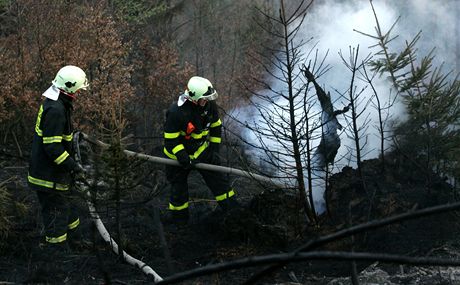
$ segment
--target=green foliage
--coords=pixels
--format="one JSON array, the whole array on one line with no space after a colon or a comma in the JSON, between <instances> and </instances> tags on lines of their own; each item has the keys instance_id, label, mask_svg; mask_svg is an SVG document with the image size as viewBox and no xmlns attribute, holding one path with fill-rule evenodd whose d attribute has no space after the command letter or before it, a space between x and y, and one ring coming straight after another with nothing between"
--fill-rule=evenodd
<instances>
[{"instance_id":1,"label":"green foliage","mask_svg":"<svg viewBox=\"0 0 460 285\"><path fill-rule=\"evenodd\" d=\"M377 26L376 35L371 37L377 39L380 50L376 54L376 58L370 63L373 69L383 75L388 74L401 99L406 105L409 117L406 121L399 123L395 129L395 140L399 149L409 157L423 163L424 168L436 170L441 173L454 175L459 170L455 170L458 164L458 155L452 155L460 140L460 83L457 77L453 78L451 73L443 73L442 66L436 67L433 64L435 57L435 49L419 60L418 56L417 43L421 36L420 32L398 52L391 51L390 42L397 37L392 37L391 30L383 32L376 17Z\"/></svg>"},{"instance_id":2,"label":"green foliage","mask_svg":"<svg viewBox=\"0 0 460 285\"><path fill-rule=\"evenodd\" d=\"M12 4L13 0L0 0L0 10L3 10L7 7Z\"/></svg>"},{"instance_id":3,"label":"green foliage","mask_svg":"<svg viewBox=\"0 0 460 285\"><path fill-rule=\"evenodd\" d=\"M153 1L159 3L152 3L152 1L148 1L144 0L128 0L130 1L122 0L114 0L112 2L114 6L115 14L129 23L142 24L146 23L148 19L157 16L161 15L167 11L167 4L163 1Z\"/></svg>"},{"instance_id":4,"label":"green foliage","mask_svg":"<svg viewBox=\"0 0 460 285\"><path fill-rule=\"evenodd\" d=\"M411 42L407 43L405 48L399 52L389 52L389 44L395 38L389 38L389 34L385 37L380 38L378 45L380 46L381 50L376 53L377 58L369 62L372 71L377 71L382 75L385 73L389 73L393 82L397 85L399 85L406 80L407 72L405 68L411 64L412 64L415 59L415 54L414 56L413 51L417 42L420 38L420 32Z\"/></svg>"}]
</instances>

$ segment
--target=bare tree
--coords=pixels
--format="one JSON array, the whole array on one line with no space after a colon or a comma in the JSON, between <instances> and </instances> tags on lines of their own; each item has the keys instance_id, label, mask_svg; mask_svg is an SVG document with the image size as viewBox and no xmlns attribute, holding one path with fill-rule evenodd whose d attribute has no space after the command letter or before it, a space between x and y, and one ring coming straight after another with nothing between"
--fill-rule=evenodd
<instances>
[{"instance_id":1,"label":"bare tree","mask_svg":"<svg viewBox=\"0 0 460 285\"><path fill-rule=\"evenodd\" d=\"M276 40L276 46L265 46L256 59L256 64L262 65L273 81L254 79L259 85L258 91L248 87L252 95L250 100L254 110L261 119L257 122L238 118L253 134L256 142L251 145L265 155L259 157L263 164L276 171L276 175L280 178L288 178L287 187L298 188L299 207L303 208L310 222L316 222L316 214L311 185L311 172L312 168L311 153L312 136L314 127L309 118L314 116L312 108L317 100L308 96L306 84L303 80L300 68L302 62L305 58L301 48L307 43L303 41L296 41L295 38L311 4L304 1L290 10L286 8L284 1L280 1L279 15L273 16L259 10L266 20L258 25Z\"/></svg>"},{"instance_id":2,"label":"bare tree","mask_svg":"<svg viewBox=\"0 0 460 285\"><path fill-rule=\"evenodd\" d=\"M391 111L394 105L396 100L396 96L391 96L391 89L390 94L386 99L381 94L379 95L376 89L374 81L377 75L375 71L371 74L365 64L360 72L364 80L372 90L374 100L372 100L372 106L376 111L378 115L378 120L374 126L378 133L380 145L379 152L380 153L379 157L381 161L381 170L383 174L385 171L385 152L390 149L387 142L391 140L390 133L391 133L390 129L392 126L391 121L393 117Z\"/></svg>"},{"instance_id":3,"label":"bare tree","mask_svg":"<svg viewBox=\"0 0 460 285\"><path fill-rule=\"evenodd\" d=\"M348 100L351 112L345 116L351 125L350 136L353 140L355 144L353 157L357 164L358 173L362 180L363 185L364 187L364 183L362 171L362 159L367 153L363 153L368 143L368 131L370 120L370 112L365 108L370 104L371 100L365 97L364 94L365 87L360 90L356 90L356 82L360 71L369 59L369 56L360 62L359 59L359 45L356 49L350 47L348 61L340 51L340 56L344 64L351 74L350 86L347 91L348 95Z\"/></svg>"}]
</instances>

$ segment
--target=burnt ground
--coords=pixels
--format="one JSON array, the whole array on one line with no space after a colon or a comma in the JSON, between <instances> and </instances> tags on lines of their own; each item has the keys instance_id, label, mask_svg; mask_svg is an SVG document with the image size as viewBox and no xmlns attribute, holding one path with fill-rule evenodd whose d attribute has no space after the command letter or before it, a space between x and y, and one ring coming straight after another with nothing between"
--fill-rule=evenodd
<instances>
[{"instance_id":1,"label":"burnt ground","mask_svg":"<svg viewBox=\"0 0 460 285\"><path fill-rule=\"evenodd\" d=\"M376 160L364 161L365 188L358 178L356 169L347 168L332 177L327 197L329 204L328 212L319 217L319 226L307 225L303 214L297 210L297 195L263 187L246 179L232 177L242 209L223 214L212 200L211 193L196 174L191 180L191 221L187 226L176 227L165 221L165 208L167 204L168 188L161 180L161 169L150 171L150 178L158 183L149 182L142 184L123 196L121 204L121 244L128 253L144 262L165 279L172 274L247 257L288 252L313 239L357 224L414 210L455 201L456 195L450 186L442 180L409 165L398 163L394 159L387 163L388 174L380 175L380 163ZM62 256L56 266L43 271L43 254L40 249L42 230L36 195L26 186L27 161L3 154L0 158L0 182L12 196L8 213L1 213L12 225L7 234L1 235L0 282L7 284L37 283L76 284L153 284L152 279L144 275L139 269L127 264L117 257L95 232L83 198L76 198L75 203L82 211L82 227L87 239L92 241L92 246ZM460 248L458 241L458 212L450 212L391 225L354 236L354 243L349 237L329 243L316 250L369 252L397 254L409 256L450 256ZM333 279L351 276L351 263L331 260L313 261L291 263L260 280L256 284L350 284ZM253 266L200 276L179 282L181 284L241 284L264 266ZM97 205L101 218L108 229L116 238L115 211L116 204L106 197L102 188ZM396 264L381 264L380 268L390 275L400 273L401 267ZM367 269L373 262L361 262L356 264L358 272ZM449 248L449 253L439 253L439 248ZM160 225L157 212L165 222ZM407 281L402 284L418 284Z\"/></svg>"}]
</instances>

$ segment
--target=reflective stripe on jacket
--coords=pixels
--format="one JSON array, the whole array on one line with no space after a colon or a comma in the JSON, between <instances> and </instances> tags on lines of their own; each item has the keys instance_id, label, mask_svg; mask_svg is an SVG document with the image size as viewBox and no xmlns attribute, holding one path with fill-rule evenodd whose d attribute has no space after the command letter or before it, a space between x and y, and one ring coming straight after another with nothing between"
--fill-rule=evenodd
<instances>
[{"instance_id":1,"label":"reflective stripe on jacket","mask_svg":"<svg viewBox=\"0 0 460 285\"><path fill-rule=\"evenodd\" d=\"M64 191L68 190L71 180L70 171L76 167L76 164L72 157L72 143L73 129L71 120L72 106L71 100L66 98L66 95L60 94L57 101L46 98L40 107L37 117L29 165L28 182L34 188L59 190Z\"/></svg>"},{"instance_id":2,"label":"reflective stripe on jacket","mask_svg":"<svg viewBox=\"0 0 460 285\"><path fill-rule=\"evenodd\" d=\"M218 105L213 101L209 101L203 108L189 101L187 101L180 107L175 103L170 107L166 115L166 120L164 126L164 152L167 157L177 160L177 156L187 155L192 159L197 159L204 150L212 143L221 144L221 132L222 124L218 112Z\"/></svg>"}]
</instances>

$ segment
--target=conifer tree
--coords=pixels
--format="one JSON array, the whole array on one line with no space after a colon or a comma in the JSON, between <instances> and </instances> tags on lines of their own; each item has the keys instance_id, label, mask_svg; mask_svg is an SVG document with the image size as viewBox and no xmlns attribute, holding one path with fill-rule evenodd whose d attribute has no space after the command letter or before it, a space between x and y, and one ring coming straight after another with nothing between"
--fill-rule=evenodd
<instances>
[{"instance_id":1,"label":"conifer tree","mask_svg":"<svg viewBox=\"0 0 460 285\"><path fill-rule=\"evenodd\" d=\"M440 174L455 175L458 171L458 159L457 152L460 135L459 121L460 117L460 80L451 72L445 72L442 65L434 67L435 49L421 58L417 49L418 42L421 37L421 30L411 41L406 41L404 47L398 51L394 51L392 45L397 37L392 32L398 21L394 22L393 26L387 31L383 31L371 1L376 23L376 35L363 34L376 40L376 45L379 49L370 63L371 68L382 76L387 76L395 89L399 100L404 102L409 117L395 127L393 141L395 146L404 156L408 160L414 162L428 173L434 171ZM430 181L432 175L422 175Z\"/></svg>"}]
</instances>

